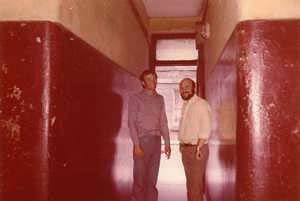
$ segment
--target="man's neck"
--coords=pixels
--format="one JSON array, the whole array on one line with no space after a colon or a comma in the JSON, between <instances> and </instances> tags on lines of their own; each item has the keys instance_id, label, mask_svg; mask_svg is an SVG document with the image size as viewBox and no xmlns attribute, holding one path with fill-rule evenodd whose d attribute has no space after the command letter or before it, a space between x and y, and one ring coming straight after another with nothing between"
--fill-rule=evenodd
<instances>
[{"instance_id":1,"label":"man's neck","mask_svg":"<svg viewBox=\"0 0 300 201\"><path fill-rule=\"evenodd\" d=\"M145 90L147 94L151 95L155 95L156 94L156 90L143 89Z\"/></svg>"},{"instance_id":2,"label":"man's neck","mask_svg":"<svg viewBox=\"0 0 300 201\"><path fill-rule=\"evenodd\" d=\"M186 100L183 101L188 102L189 102L194 98L195 94L193 96Z\"/></svg>"}]
</instances>

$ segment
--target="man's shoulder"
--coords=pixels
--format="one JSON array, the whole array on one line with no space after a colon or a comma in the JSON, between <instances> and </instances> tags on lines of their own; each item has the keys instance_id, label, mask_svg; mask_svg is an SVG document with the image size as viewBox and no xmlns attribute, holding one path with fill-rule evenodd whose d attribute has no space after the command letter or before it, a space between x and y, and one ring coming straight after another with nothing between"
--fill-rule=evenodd
<instances>
[{"instance_id":1,"label":"man's shoulder","mask_svg":"<svg viewBox=\"0 0 300 201\"><path fill-rule=\"evenodd\" d=\"M201 97L197 96L198 101L200 102L207 103L207 100Z\"/></svg>"},{"instance_id":2,"label":"man's shoulder","mask_svg":"<svg viewBox=\"0 0 300 201\"><path fill-rule=\"evenodd\" d=\"M139 96L140 98L142 93L140 92L136 92L134 93L129 96L129 100L135 100L139 99Z\"/></svg>"},{"instance_id":3,"label":"man's shoulder","mask_svg":"<svg viewBox=\"0 0 300 201\"><path fill-rule=\"evenodd\" d=\"M198 96L196 96L195 99L195 103L199 105L203 105L202 106L204 105L209 107L209 104L207 100Z\"/></svg>"},{"instance_id":4,"label":"man's shoulder","mask_svg":"<svg viewBox=\"0 0 300 201\"><path fill-rule=\"evenodd\" d=\"M164 102L164 97L160 94L157 93L156 95L158 100L159 99L160 102Z\"/></svg>"},{"instance_id":5,"label":"man's shoulder","mask_svg":"<svg viewBox=\"0 0 300 201\"><path fill-rule=\"evenodd\" d=\"M157 93L156 94L158 98L163 99L163 96L161 94Z\"/></svg>"}]
</instances>

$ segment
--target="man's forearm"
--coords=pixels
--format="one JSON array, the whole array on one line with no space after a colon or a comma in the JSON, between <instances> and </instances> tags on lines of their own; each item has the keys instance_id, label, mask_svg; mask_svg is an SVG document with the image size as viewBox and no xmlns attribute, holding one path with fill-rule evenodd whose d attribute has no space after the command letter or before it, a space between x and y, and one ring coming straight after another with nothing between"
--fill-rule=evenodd
<instances>
[{"instance_id":1,"label":"man's forearm","mask_svg":"<svg viewBox=\"0 0 300 201\"><path fill-rule=\"evenodd\" d=\"M167 133L164 137L163 135L164 142L166 145L170 145L170 139L168 134Z\"/></svg>"},{"instance_id":2,"label":"man's forearm","mask_svg":"<svg viewBox=\"0 0 300 201\"><path fill-rule=\"evenodd\" d=\"M134 146L138 146L139 144L139 142L137 130L133 122L129 122L129 130L131 139L134 145Z\"/></svg>"}]
</instances>

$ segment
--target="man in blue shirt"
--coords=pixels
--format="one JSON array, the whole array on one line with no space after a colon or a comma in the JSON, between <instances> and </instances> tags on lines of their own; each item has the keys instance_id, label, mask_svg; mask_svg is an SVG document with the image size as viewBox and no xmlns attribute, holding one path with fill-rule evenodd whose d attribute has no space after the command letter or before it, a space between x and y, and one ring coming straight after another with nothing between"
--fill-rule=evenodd
<instances>
[{"instance_id":1,"label":"man in blue shirt","mask_svg":"<svg viewBox=\"0 0 300 201\"><path fill-rule=\"evenodd\" d=\"M128 122L131 138L134 145L133 156L134 161L133 178L134 179L132 197L132 201L157 201L158 197L158 192L156 186L159 168L161 152L161 136L163 137L165 144L164 150L168 159L171 153L169 133L164 101L163 97L156 92L157 76L154 71L146 70L141 74L140 79L143 87L142 91L130 97L129 103Z\"/></svg>"}]
</instances>

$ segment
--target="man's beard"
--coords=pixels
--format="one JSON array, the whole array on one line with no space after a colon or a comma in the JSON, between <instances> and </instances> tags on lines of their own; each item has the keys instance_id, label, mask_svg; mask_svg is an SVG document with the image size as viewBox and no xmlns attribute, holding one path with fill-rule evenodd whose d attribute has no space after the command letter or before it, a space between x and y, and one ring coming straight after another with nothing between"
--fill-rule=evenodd
<instances>
[{"instance_id":1,"label":"man's beard","mask_svg":"<svg viewBox=\"0 0 300 201\"><path fill-rule=\"evenodd\" d=\"M191 99L194 95L194 93L192 93L188 94L187 96L185 96L181 94L181 96L183 100L187 100Z\"/></svg>"}]
</instances>

